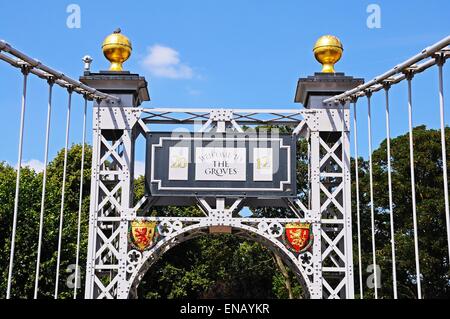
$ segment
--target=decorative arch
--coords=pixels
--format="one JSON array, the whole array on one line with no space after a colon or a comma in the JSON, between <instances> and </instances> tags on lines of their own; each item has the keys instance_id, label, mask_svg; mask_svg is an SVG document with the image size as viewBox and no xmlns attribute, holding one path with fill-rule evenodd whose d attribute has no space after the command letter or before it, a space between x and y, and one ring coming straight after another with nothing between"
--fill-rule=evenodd
<instances>
[{"instance_id":1,"label":"decorative arch","mask_svg":"<svg viewBox=\"0 0 450 319\"><path fill-rule=\"evenodd\" d=\"M176 219L164 218L159 223L158 227L160 230L161 238L152 248L146 251L142 252L132 248L128 251L126 268L127 272L127 284L121 293L128 298L137 298L136 290L145 274L149 269L162 255L175 246L184 242L201 236L208 235L210 227L223 227L223 224L211 219L206 222L187 223L183 223ZM258 222L236 223L233 225L229 225L236 236L258 242L272 251L278 254L294 273L305 291L305 295L309 298L314 295L313 284L313 256L314 252L308 251L302 254L296 254L289 250L283 241L282 236L285 226L278 222L267 223L267 221L262 219ZM271 225L275 231L270 230ZM161 230L165 227L165 232Z\"/></svg>"}]
</instances>

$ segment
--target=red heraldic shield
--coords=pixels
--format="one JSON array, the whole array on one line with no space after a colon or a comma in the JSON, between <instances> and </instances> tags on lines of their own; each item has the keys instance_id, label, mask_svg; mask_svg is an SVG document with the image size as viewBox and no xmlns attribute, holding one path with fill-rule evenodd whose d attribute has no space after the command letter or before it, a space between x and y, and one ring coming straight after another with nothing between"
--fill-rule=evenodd
<instances>
[{"instance_id":1,"label":"red heraldic shield","mask_svg":"<svg viewBox=\"0 0 450 319\"><path fill-rule=\"evenodd\" d=\"M157 230L157 223L155 222L146 221L140 220L130 222L129 236L129 240L133 247L141 251L149 249L156 241L158 233Z\"/></svg>"},{"instance_id":2,"label":"red heraldic shield","mask_svg":"<svg viewBox=\"0 0 450 319\"><path fill-rule=\"evenodd\" d=\"M302 253L309 249L313 241L313 237L311 228L311 224L305 223L292 223L285 226L285 239L287 240L289 248L293 251L298 253Z\"/></svg>"}]
</instances>

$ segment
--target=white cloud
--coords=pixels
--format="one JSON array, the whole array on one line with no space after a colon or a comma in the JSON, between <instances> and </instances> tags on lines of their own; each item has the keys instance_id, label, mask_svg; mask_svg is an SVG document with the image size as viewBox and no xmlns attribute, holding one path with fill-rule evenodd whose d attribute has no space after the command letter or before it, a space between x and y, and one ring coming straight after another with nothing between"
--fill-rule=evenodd
<instances>
[{"instance_id":1,"label":"white cloud","mask_svg":"<svg viewBox=\"0 0 450 319\"><path fill-rule=\"evenodd\" d=\"M141 62L144 68L149 71L153 75L159 77L175 79L189 79L193 77L194 73L191 67L186 64L181 62L180 56L179 52L174 49L169 47L157 44L148 48L148 53Z\"/></svg>"},{"instance_id":2,"label":"white cloud","mask_svg":"<svg viewBox=\"0 0 450 319\"><path fill-rule=\"evenodd\" d=\"M32 160L22 162L22 167L28 167L32 169L37 173L39 173L43 171L44 169L44 163L36 159L30 159ZM16 168L17 168L17 164L13 166Z\"/></svg>"},{"instance_id":3,"label":"white cloud","mask_svg":"<svg viewBox=\"0 0 450 319\"><path fill-rule=\"evenodd\" d=\"M139 161L135 161L134 172L134 178L138 178L138 177L146 175L145 174L145 162Z\"/></svg>"}]
</instances>

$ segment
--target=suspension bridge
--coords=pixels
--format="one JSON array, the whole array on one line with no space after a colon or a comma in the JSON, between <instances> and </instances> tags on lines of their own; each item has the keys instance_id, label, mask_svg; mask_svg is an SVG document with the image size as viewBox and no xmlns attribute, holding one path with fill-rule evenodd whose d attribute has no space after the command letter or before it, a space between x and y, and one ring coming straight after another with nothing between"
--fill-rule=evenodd
<instances>
[{"instance_id":1,"label":"suspension bridge","mask_svg":"<svg viewBox=\"0 0 450 319\"><path fill-rule=\"evenodd\" d=\"M34 76L48 84L48 97L44 152L44 163L35 274L30 274L34 279L34 298L38 298L43 234L47 200L46 187L54 88L67 91L67 107L62 184L60 206L54 298L60 298L62 236L64 221L69 142L74 93L83 97L82 151L76 243L74 299L80 294L79 270L85 269L84 298L136 298L138 286L145 273L169 249L187 240L213 233L226 233L259 242L280 256L295 274L308 298L355 298L355 285L360 299L365 297L363 278L361 242L361 200L357 110L368 108L367 135L370 219L372 265L377 265L376 242L376 211L373 172L373 152L372 101L375 94L384 94L387 152L386 162L389 224L392 268L392 297L398 299L396 259L395 220L396 207L393 198L395 189L392 180L390 89L405 81L407 85L406 115L408 120L410 184L415 269L410 271L416 282L415 298L422 298L418 212L416 202L416 191L413 119L413 80L422 73L437 69L437 87L435 93L439 99L439 105L430 106L430 111L439 115L441 136L443 195L446 224L446 236L449 255L441 261L449 267L450 256L450 219L448 191L447 154L445 139L444 66L450 55L450 35L368 82L334 71L334 65L342 56L343 46L335 36L323 36L314 47L315 58L323 65L323 71L299 80L294 100L304 108L248 109L230 108L212 109L175 107L167 108L146 108L144 103L150 100L146 78L123 70L122 65L132 53L131 42L118 30L105 39L103 50L111 65L110 71L91 72L91 57L85 56L84 74L76 80L29 56L5 41L0 41L0 60L23 74L20 108L18 152L13 216L10 234L0 234L11 238L6 298L15 298L11 293L16 269L16 235L18 224L21 175L23 160L24 131L28 123L25 118L29 77ZM88 247L86 252L80 251L85 151L88 106L93 109L92 154ZM146 193L142 198L134 200L133 192L136 140L140 137L146 138ZM296 195L296 142L301 139L307 142L308 194L306 202ZM150 208L170 206L197 206L204 217L148 216ZM236 215L244 207L280 207L293 213L296 218L272 217L248 217ZM281 126L291 127L290 134L271 134L249 133L248 128ZM374 266L374 297L378 298L380 275ZM166 128L195 127L188 132L168 134ZM79 266L81 253L87 254L87 264ZM354 155L350 150L350 135L354 137ZM352 196L356 201L356 210L352 210ZM351 171L351 156L354 160L355 171ZM352 255L356 246L357 256Z\"/></svg>"}]
</instances>

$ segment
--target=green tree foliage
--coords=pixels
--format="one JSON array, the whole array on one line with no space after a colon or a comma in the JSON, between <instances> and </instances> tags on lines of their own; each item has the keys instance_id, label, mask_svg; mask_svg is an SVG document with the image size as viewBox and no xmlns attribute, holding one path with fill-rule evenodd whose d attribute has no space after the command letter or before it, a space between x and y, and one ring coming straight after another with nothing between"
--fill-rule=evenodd
<instances>
[{"instance_id":1,"label":"green tree foliage","mask_svg":"<svg viewBox=\"0 0 450 319\"><path fill-rule=\"evenodd\" d=\"M140 286L139 294L146 298L274 298L275 296L272 291L272 279L275 270L271 256L267 249L256 243L241 240L231 235L214 235L191 240L175 247L150 269Z\"/></svg>"}]
</instances>

